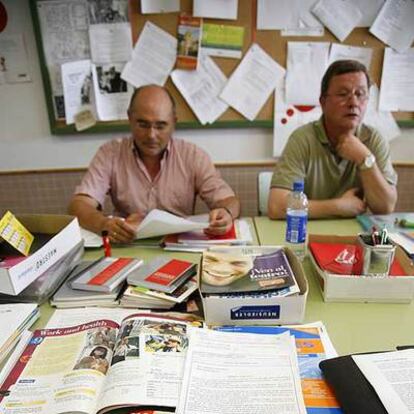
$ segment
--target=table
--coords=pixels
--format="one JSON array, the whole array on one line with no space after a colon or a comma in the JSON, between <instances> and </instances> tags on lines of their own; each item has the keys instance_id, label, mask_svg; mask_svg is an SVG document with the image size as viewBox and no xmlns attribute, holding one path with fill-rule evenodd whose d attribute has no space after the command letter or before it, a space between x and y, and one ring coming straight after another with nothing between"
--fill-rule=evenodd
<instances>
[{"instance_id":1,"label":"table","mask_svg":"<svg viewBox=\"0 0 414 414\"><path fill-rule=\"evenodd\" d=\"M303 264L304 270L309 283L309 289L304 322L310 322L320 320L324 323L335 347L340 355L361 352L392 350L398 345L414 345L414 303L404 304L356 303L328 303L323 301L316 273L307 257ZM343 220L310 220L308 226L308 234L354 235L362 230L355 219L345 219ZM278 245L284 243L285 230L286 226L283 220L271 220L266 217L256 217L254 220L259 241L263 245Z\"/></svg>"}]
</instances>

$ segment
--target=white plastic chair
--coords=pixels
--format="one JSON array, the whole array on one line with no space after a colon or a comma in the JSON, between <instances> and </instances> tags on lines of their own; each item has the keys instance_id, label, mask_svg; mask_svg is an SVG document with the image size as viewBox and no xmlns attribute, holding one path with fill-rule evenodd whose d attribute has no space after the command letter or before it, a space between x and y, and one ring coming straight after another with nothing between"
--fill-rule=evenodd
<instances>
[{"instance_id":1,"label":"white plastic chair","mask_svg":"<svg viewBox=\"0 0 414 414\"><path fill-rule=\"evenodd\" d=\"M258 205L259 215L266 215L268 210L268 202L270 187L271 180L274 173L269 171L265 171L258 174Z\"/></svg>"}]
</instances>

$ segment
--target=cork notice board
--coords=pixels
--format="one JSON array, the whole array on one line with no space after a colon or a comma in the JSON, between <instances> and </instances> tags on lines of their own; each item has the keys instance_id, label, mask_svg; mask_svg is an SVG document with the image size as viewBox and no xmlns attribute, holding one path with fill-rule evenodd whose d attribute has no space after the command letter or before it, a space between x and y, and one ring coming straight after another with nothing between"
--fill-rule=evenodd
<instances>
[{"instance_id":1,"label":"cork notice board","mask_svg":"<svg viewBox=\"0 0 414 414\"><path fill-rule=\"evenodd\" d=\"M336 43L340 42L326 29L323 37L282 37L279 30L256 31L257 0L239 0L237 20L205 19L210 23L241 26L245 28L244 35L243 56L253 42L257 43L282 66L286 67L287 41L332 42ZM200 128L273 127L273 115L274 97L272 93L254 121L250 122L230 107L214 124L204 126L200 124L180 93L169 79L166 85L177 102L178 128ZM154 14L141 15L140 10L140 0L129 0L129 11L133 43L135 43L147 19L176 37L177 31L178 13ZM36 0L31 0L31 7L37 41L51 128L52 132L56 134L63 134L76 133L73 126L67 126L63 120L56 121L54 116L50 81L42 48L41 32L36 9ZM355 28L342 44L373 48L373 56L370 71L371 79L380 86L383 56L386 45L369 33L368 28ZM128 130L128 124L124 121L117 121L113 122L100 122L94 127L85 131L86 133ZM239 59L220 58L214 57L215 62L219 65L225 75L229 77L239 63ZM401 126L414 126L414 112L397 112L393 114ZM192 14L192 0L180 0L181 12Z\"/></svg>"}]
</instances>

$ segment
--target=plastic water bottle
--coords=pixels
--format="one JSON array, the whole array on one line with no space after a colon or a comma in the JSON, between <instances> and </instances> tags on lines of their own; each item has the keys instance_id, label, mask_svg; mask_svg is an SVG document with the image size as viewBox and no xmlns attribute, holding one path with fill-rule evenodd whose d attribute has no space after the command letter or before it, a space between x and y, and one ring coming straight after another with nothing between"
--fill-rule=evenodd
<instances>
[{"instance_id":1,"label":"plastic water bottle","mask_svg":"<svg viewBox=\"0 0 414 414\"><path fill-rule=\"evenodd\" d=\"M299 260L303 260L306 254L307 231L308 209L308 200L306 195L304 192L304 182L298 180L293 183L293 192L288 196L286 218L287 222L286 233L286 246L290 248L295 253Z\"/></svg>"}]
</instances>

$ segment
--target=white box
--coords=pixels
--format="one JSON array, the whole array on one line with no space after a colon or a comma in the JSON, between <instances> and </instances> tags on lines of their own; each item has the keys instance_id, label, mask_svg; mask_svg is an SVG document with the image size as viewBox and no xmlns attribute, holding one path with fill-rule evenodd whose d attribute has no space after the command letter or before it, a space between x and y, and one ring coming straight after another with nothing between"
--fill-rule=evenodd
<instances>
[{"instance_id":1,"label":"white box","mask_svg":"<svg viewBox=\"0 0 414 414\"><path fill-rule=\"evenodd\" d=\"M407 303L411 302L414 292L414 266L408 257L401 248L397 245L395 255L408 276L395 276L389 277L371 276L339 275L327 272L321 269L310 251L309 255L316 272L324 301L329 302L367 302L390 303ZM309 235L309 242L330 243L339 243L356 244L358 240L356 236Z\"/></svg>"},{"instance_id":2,"label":"white box","mask_svg":"<svg viewBox=\"0 0 414 414\"><path fill-rule=\"evenodd\" d=\"M295 276L300 289L300 294L277 298L266 298L258 299L254 298L222 297L215 295L204 295L200 293L204 310L204 318L207 324L213 325L266 325L295 324L302 323L304 318L306 301L308 293L308 283L303 271L302 265L291 250L283 247ZM200 260L198 275L199 284L202 270L202 261Z\"/></svg>"},{"instance_id":3,"label":"white box","mask_svg":"<svg viewBox=\"0 0 414 414\"><path fill-rule=\"evenodd\" d=\"M72 250L76 245L82 241L80 230L77 218L65 215L59 215L28 214L15 216L31 233L38 234L54 235L44 245L39 248L24 260L13 266L8 268L0 268L0 292L11 295L17 295L35 280ZM0 246L0 255L1 253L1 244Z\"/></svg>"}]
</instances>

